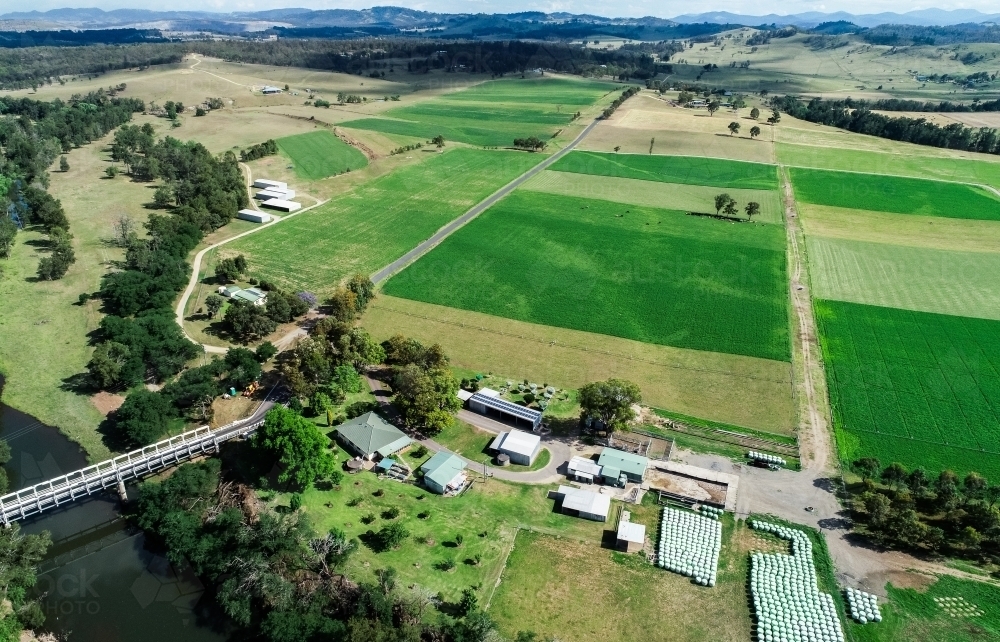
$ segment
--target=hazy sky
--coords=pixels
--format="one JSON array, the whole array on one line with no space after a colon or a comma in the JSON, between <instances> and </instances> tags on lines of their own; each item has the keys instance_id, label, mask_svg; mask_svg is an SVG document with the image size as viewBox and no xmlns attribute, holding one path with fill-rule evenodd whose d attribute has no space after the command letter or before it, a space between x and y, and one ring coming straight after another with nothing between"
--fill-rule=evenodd
<instances>
[{"instance_id":1,"label":"hazy sky","mask_svg":"<svg viewBox=\"0 0 1000 642\"><path fill-rule=\"evenodd\" d=\"M269 9L283 7L305 7L317 9L350 8L365 8L375 5L396 5L431 11L463 13L472 12L499 13L529 10L589 13L605 16L647 16L670 17L681 14L721 10L758 15L772 12L782 14L816 11L830 12L843 11L860 14L888 11L902 12L931 7L946 9L976 9L988 13L1000 12L1000 4L995 0L942 1L916 4L909 0L830 0L821 2L765 0L749 4L742 0L713 0L705 4L679 0L630 0L611 2L604 0L398 0L236 0L173 0L168 3L150 0L3 0L0 4L0 14L12 11L45 10L64 7L97 7L102 9L131 8L218 11L222 12Z\"/></svg>"}]
</instances>

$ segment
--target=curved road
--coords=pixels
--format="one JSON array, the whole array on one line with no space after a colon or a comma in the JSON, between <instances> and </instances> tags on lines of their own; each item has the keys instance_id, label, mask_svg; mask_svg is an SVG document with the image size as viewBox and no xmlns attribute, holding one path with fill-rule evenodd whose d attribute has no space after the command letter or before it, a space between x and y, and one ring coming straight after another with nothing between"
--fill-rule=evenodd
<instances>
[{"instance_id":1,"label":"curved road","mask_svg":"<svg viewBox=\"0 0 1000 642\"><path fill-rule=\"evenodd\" d=\"M393 274L404 268L438 244L466 223L480 214L503 198L526 181L545 169L574 148L586 137L601 120L596 118L572 141L566 146L513 180L457 218L442 228L431 237L384 268L371 275L371 280L376 284L380 283Z\"/></svg>"}]
</instances>

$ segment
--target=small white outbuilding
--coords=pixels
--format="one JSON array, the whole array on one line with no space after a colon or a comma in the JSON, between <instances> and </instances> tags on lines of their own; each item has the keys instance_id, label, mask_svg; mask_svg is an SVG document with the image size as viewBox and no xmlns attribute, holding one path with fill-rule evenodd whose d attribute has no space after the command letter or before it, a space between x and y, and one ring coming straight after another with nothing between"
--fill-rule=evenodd
<instances>
[{"instance_id":1,"label":"small white outbuilding","mask_svg":"<svg viewBox=\"0 0 1000 642\"><path fill-rule=\"evenodd\" d=\"M288 212L294 212L301 209L301 204L297 202L274 198L262 202L261 206Z\"/></svg>"},{"instance_id":2,"label":"small white outbuilding","mask_svg":"<svg viewBox=\"0 0 1000 642\"><path fill-rule=\"evenodd\" d=\"M250 209L242 209L237 213L237 218L255 223L267 223L271 221L272 217L268 214Z\"/></svg>"}]
</instances>

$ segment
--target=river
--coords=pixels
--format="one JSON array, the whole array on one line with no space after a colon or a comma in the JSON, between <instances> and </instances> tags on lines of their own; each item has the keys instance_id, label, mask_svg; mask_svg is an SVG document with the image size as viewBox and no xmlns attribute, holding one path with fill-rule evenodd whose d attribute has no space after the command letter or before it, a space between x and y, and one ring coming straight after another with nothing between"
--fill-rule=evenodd
<instances>
[{"instance_id":1,"label":"river","mask_svg":"<svg viewBox=\"0 0 1000 642\"><path fill-rule=\"evenodd\" d=\"M144 535L121 518L119 500L115 494L104 494L22 522L24 533L50 532L54 543L46 560L40 567L37 588L44 593L45 628L68 638L69 642L222 642L229 637L211 624L225 621L200 600L205 589L189 568L174 568L162 555L146 550ZM88 465L84 451L54 428L0 402L0 437L10 444L13 457L6 467L12 490L31 485ZM138 493L134 486L128 489L132 499ZM0 377L0 395L4 384Z\"/></svg>"}]
</instances>

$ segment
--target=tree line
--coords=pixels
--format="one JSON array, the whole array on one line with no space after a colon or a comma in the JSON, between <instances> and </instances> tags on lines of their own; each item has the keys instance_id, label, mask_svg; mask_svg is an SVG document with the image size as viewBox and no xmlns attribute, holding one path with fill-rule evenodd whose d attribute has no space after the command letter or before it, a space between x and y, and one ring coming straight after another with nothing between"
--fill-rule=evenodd
<instances>
[{"instance_id":1,"label":"tree line","mask_svg":"<svg viewBox=\"0 0 1000 642\"><path fill-rule=\"evenodd\" d=\"M932 123L923 118L893 117L875 113L866 108L854 108L846 100L828 101L816 97L805 104L795 96L772 97L772 106L802 120L832 126L851 131L904 142L937 147L992 154L1000 154L1000 137L996 129L983 127L978 129L967 127L959 123L953 123L943 126Z\"/></svg>"},{"instance_id":2,"label":"tree line","mask_svg":"<svg viewBox=\"0 0 1000 642\"><path fill-rule=\"evenodd\" d=\"M143 43L126 45L112 45L98 44L86 46L62 47L45 46L32 48L30 56L20 49L0 48L0 89L22 89L55 82L66 83L64 76L94 76L121 69L145 68L151 65L172 64L180 62L187 51L182 43L167 43L161 44ZM101 33L101 31L89 31L84 33Z\"/></svg>"},{"instance_id":3,"label":"tree line","mask_svg":"<svg viewBox=\"0 0 1000 642\"><path fill-rule=\"evenodd\" d=\"M940 102L897 99L857 100L848 98L843 100L844 106L850 109L857 109L891 111L924 112L991 112L1000 111L1000 99L989 101L981 101L977 99L968 104L945 101Z\"/></svg>"},{"instance_id":4,"label":"tree line","mask_svg":"<svg viewBox=\"0 0 1000 642\"><path fill-rule=\"evenodd\" d=\"M45 191L49 183L48 169L59 154L101 138L116 127L130 120L133 113L143 111L144 103L140 100L110 97L101 89L83 96L75 95L68 101L57 100L46 102L23 98L7 98L0 100L0 241L0 257L7 258L13 246L19 226L31 225L38 226L48 235L48 255L40 260L37 272L38 279L51 280L62 278L75 260L68 220L60 202ZM69 171L69 163L62 156L60 166L62 171Z\"/></svg>"},{"instance_id":5,"label":"tree line","mask_svg":"<svg viewBox=\"0 0 1000 642\"><path fill-rule=\"evenodd\" d=\"M935 477L922 468L908 469L900 463L892 463L884 467L877 458L861 458L851 466L863 479L853 501L853 511L859 531L880 545L918 552L939 553L995 563L1000 560L1000 484L991 484L980 473L970 472L962 479L951 470L943 470Z\"/></svg>"},{"instance_id":6,"label":"tree line","mask_svg":"<svg viewBox=\"0 0 1000 642\"><path fill-rule=\"evenodd\" d=\"M276 143L273 139L269 139L262 143L256 144L240 152L240 160L244 162L253 161L270 155L274 155L278 153L278 147Z\"/></svg>"},{"instance_id":7,"label":"tree line","mask_svg":"<svg viewBox=\"0 0 1000 642\"><path fill-rule=\"evenodd\" d=\"M602 118L607 119L629 98L638 93L641 89L637 86L632 86L626 90L616 99L612 102L610 106L603 111Z\"/></svg>"}]
</instances>

